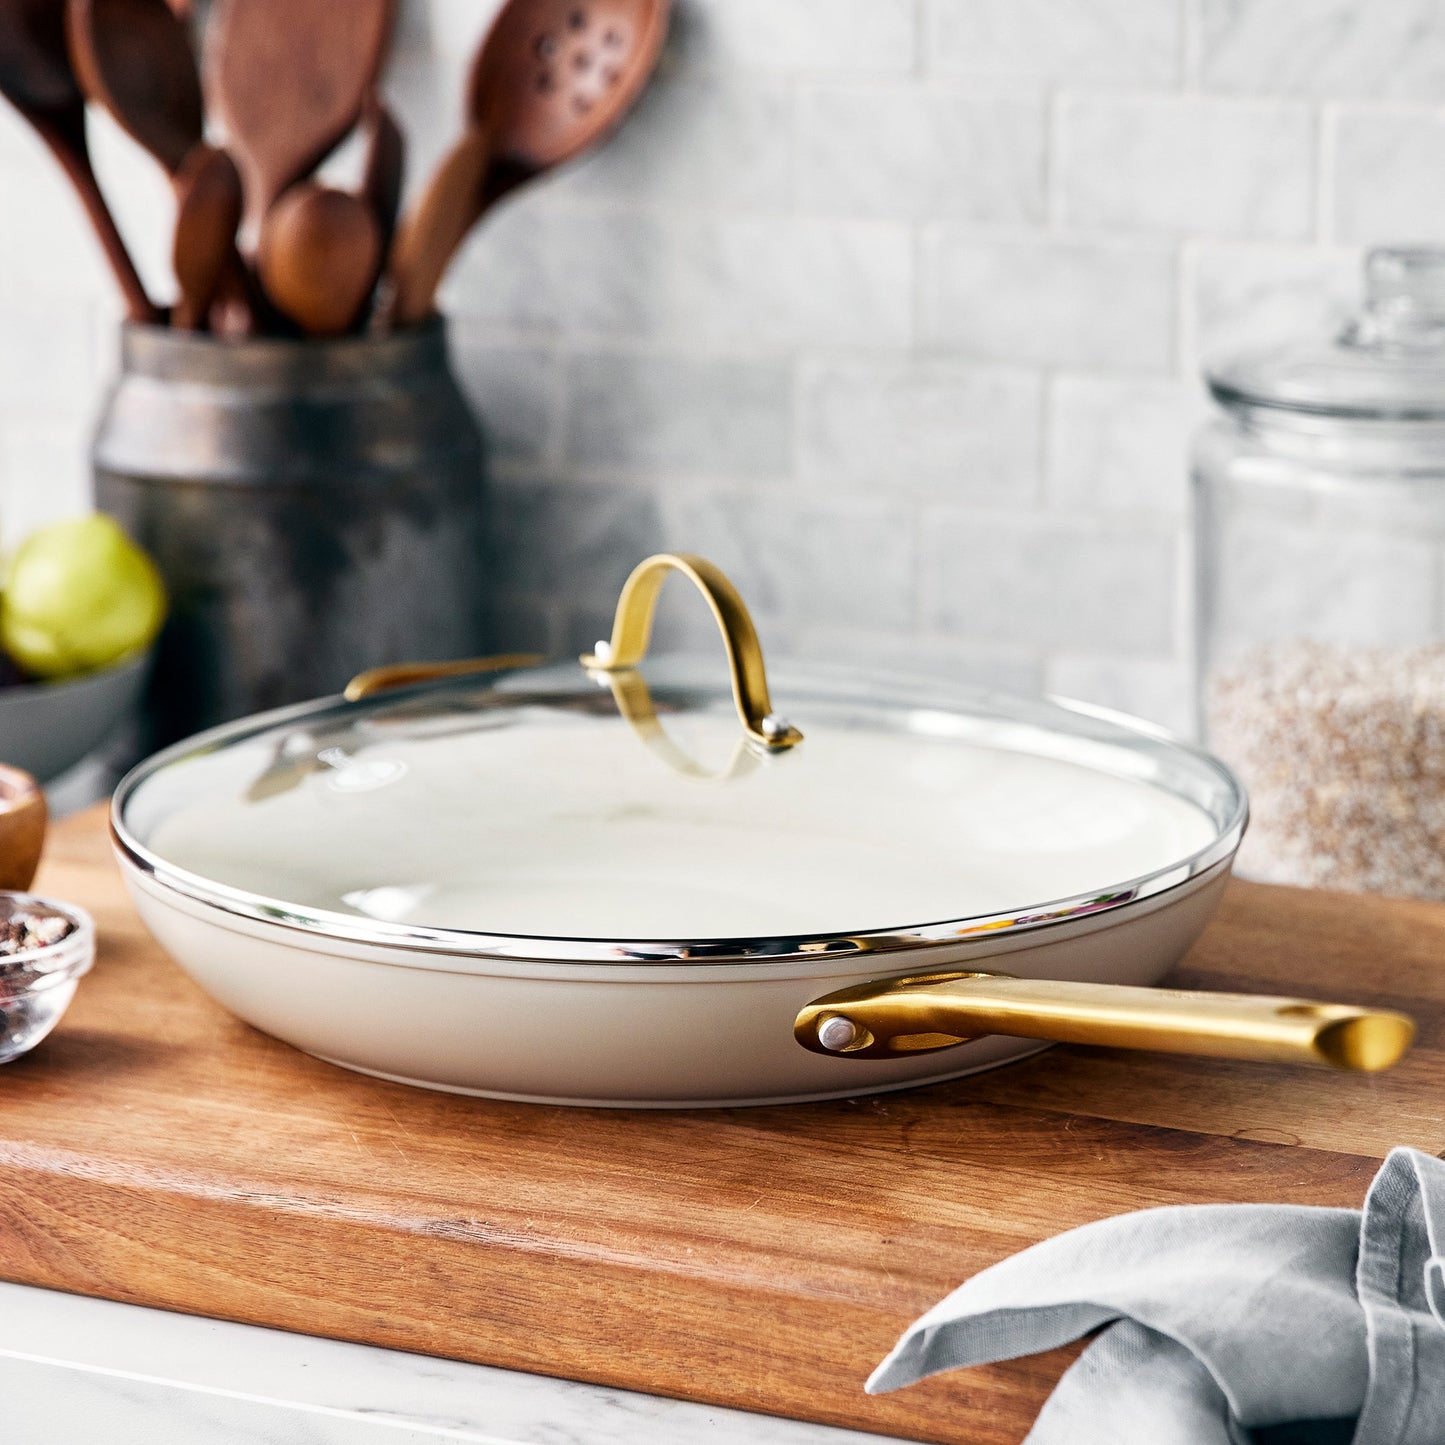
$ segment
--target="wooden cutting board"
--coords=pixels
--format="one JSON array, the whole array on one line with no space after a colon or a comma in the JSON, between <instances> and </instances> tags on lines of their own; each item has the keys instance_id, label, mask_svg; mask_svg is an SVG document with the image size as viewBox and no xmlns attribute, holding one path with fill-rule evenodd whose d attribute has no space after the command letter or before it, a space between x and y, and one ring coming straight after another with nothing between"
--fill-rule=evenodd
<instances>
[{"instance_id":1,"label":"wooden cutting board","mask_svg":"<svg viewBox=\"0 0 1445 1445\"><path fill-rule=\"evenodd\" d=\"M1445 907L1239 884L1174 982L1187 986L1311 994L1399 1007L1418 1018L1420 1043L1399 1069L1375 1078L1066 1048L979 1077L910 1092L818 1105L673 1113L581 1110L471 1100L381 1083L312 1060L232 1019L197 990L149 940L123 895L98 808L54 828L38 889L83 903L100 924L100 960L53 1039L0 1074L0 1275L13 1281L959 1445L1016 1443L1072 1351L948 1376L878 1399L862 1394L863 1380L908 1322L972 1273L1052 1233L1122 1211L1162 1204L1261 1200L1355 1206L1392 1143L1445 1150Z\"/></svg>"}]
</instances>

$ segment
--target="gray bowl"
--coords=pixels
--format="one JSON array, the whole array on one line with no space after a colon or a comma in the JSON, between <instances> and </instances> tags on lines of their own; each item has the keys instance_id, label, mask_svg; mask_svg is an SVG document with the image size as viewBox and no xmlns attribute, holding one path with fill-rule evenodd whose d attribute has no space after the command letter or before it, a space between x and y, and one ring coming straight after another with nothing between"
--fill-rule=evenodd
<instances>
[{"instance_id":1,"label":"gray bowl","mask_svg":"<svg viewBox=\"0 0 1445 1445\"><path fill-rule=\"evenodd\" d=\"M151 661L150 651L133 656L112 667L66 680L26 683L0 689L0 761L24 769L44 784L75 765L100 745L118 724L132 713L143 691Z\"/></svg>"}]
</instances>

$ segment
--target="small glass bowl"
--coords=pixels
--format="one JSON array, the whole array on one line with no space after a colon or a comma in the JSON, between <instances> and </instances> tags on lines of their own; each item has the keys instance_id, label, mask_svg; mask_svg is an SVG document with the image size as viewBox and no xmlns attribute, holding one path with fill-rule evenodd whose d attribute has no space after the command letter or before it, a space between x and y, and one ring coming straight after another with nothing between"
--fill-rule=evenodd
<instances>
[{"instance_id":1,"label":"small glass bowl","mask_svg":"<svg viewBox=\"0 0 1445 1445\"><path fill-rule=\"evenodd\" d=\"M72 1000L80 977L91 969L95 953L95 927L89 915L74 905L27 893L0 891L0 921L19 915L61 916L73 925L72 931L58 941L0 957L0 1063L8 1062L33 1048L55 1028Z\"/></svg>"}]
</instances>

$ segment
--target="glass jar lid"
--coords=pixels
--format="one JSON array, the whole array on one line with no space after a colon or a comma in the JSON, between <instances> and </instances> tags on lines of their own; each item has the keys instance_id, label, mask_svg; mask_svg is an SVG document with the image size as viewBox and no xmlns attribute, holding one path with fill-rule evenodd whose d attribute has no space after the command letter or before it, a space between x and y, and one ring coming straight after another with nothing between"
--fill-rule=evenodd
<instances>
[{"instance_id":1,"label":"glass jar lid","mask_svg":"<svg viewBox=\"0 0 1445 1445\"><path fill-rule=\"evenodd\" d=\"M494 675L436 680L351 701L323 700L206 733L143 764L116 790L116 838L133 863L189 898L261 920L402 947L480 955L616 962L620 957L706 960L817 951L923 925L941 939L1097 911L1176 885L1228 857L1244 827L1244 794L1222 764L1156 730L1089 709L785 667L774 679L792 722L774 712L747 611L716 590L733 681L710 659L649 661L644 678L621 604L612 642L580 665L512 666Z\"/></svg>"},{"instance_id":2,"label":"glass jar lid","mask_svg":"<svg viewBox=\"0 0 1445 1445\"><path fill-rule=\"evenodd\" d=\"M1321 417L1402 422L1445 422L1445 249L1391 247L1370 251L1364 264L1365 307L1335 339L1252 351L1206 367L1207 380L1215 398L1226 405L1260 407Z\"/></svg>"}]
</instances>

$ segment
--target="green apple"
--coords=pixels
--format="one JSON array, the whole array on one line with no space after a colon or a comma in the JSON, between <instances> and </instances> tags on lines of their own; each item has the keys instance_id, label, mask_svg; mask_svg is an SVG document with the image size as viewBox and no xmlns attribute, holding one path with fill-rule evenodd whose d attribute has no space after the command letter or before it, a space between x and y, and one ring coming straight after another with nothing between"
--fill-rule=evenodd
<instances>
[{"instance_id":1,"label":"green apple","mask_svg":"<svg viewBox=\"0 0 1445 1445\"><path fill-rule=\"evenodd\" d=\"M0 601L0 644L20 668L34 677L57 677L103 668L147 646L157 634L166 614L166 590L153 563L109 516L93 514L49 525L28 536L11 559Z\"/></svg>"}]
</instances>

